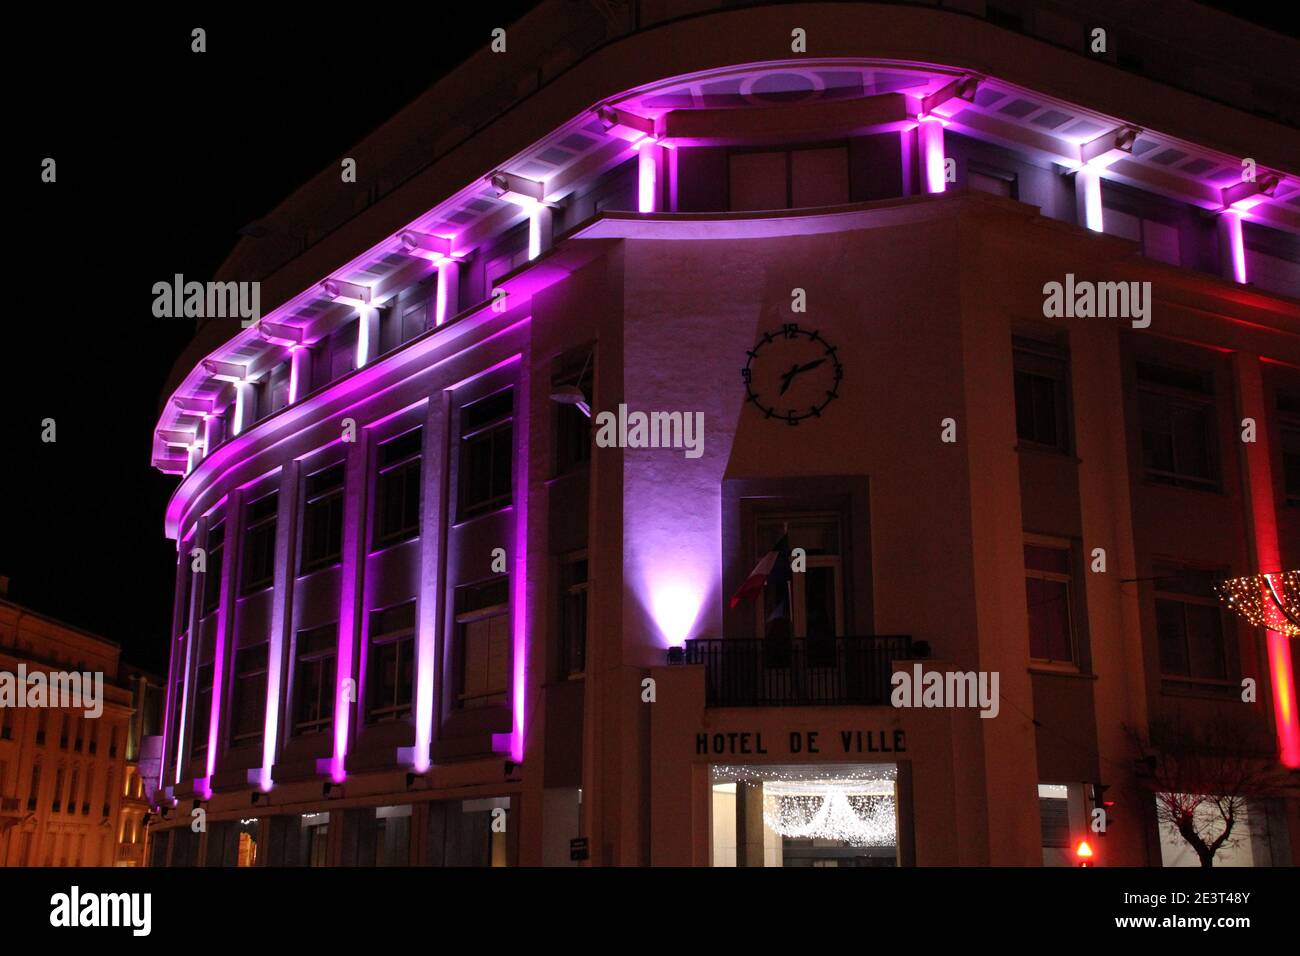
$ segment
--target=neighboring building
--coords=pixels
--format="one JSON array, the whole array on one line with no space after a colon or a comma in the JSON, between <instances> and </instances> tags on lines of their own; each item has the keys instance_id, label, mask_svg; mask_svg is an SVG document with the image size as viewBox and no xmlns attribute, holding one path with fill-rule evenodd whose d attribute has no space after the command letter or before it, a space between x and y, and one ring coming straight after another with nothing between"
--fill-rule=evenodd
<instances>
[{"instance_id":1,"label":"neighboring building","mask_svg":"<svg viewBox=\"0 0 1300 956\"><path fill-rule=\"evenodd\" d=\"M154 465L182 477L165 515L179 552L162 777L150 865L572 864L917 865L1062 863L1087 827L1094 784L1109 787L1109 828L1094 842L1101 865L1180 863L1156 827L1151 782L1128 734L1172 717L1261 739L1260 766L1300 767L1291 646L1222 612L1209 587L1217 577L1300 567L1300 144L1294 125L1296 43L1187 2L1157 21L1117 3L1111 55L1088 55L1089 21L1071 4L919 5L660 2L619 5L544 4L510 29L510 56L476 55L353 150L363 183L324 170L240 242L218 278L262 281L260 324L208 321L179 365L155 438ZM890 673L914 668L999 674L998 710L890 707ZM1234 862L1300 861L1300 801L1292 785L1251 793L1250 839ZM1137 283L1123 317L1048 317L1044 300L1050 284ZM727 600L783 535L807 557L783 601ZM609 413L657 415L669 447L610 446L592 440ZM1257 681L1258 700L1241 702L1242 679Z\"/></svg>"},{"instance_id":2,"label":"neighboring building","mask_svg":"<svg viewBox=\"0 0 1300 956\"><path fill-rule=\"evenodd\" d=\"M132 691L133 713L127 729L125 771L115 864L119 866L143 866L146 862L147 828L154 806L150 801L158 788L162 746L162 718L166 683L155 675L124 668L124 682Z\"/></svg>"},{"instance_id":3,"label":"neighboring building","mask_svg":"<svg viewBox=\"0 0 1300 956\"><path fill-rule=\"evenodd\" d=\"M129 766L128 744L134 720L133 695L119 660L120 647L116 644L0 598L0 681L21 673L70 673L103 675L103 709L99 717L89 717L83 707L0 707L0 866L111 866L121 857L116 847L120 823L130 802L123 797Z\"/></svg>"}]
</instances>

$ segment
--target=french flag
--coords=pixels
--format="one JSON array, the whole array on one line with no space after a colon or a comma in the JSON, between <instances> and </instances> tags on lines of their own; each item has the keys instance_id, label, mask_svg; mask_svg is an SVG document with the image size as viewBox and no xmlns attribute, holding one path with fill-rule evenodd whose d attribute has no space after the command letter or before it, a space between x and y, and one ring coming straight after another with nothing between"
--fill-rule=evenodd
<instances>
[{"instance_id":1,"label":"french flag","mask_svg":"<svg viewBox=\"0 0 1300 956\"><path fill-rule=\"evenodd\" d=\"M754 600L766 587L772 594L772 600L768 603L774 608L784 604L787 598L787 586L790 576L790 550L787 535L783 535L776 544L773 549L763 556L748 577L731 598L729 606L734 609L743 599Z\"/></svg>"}]
</instances>

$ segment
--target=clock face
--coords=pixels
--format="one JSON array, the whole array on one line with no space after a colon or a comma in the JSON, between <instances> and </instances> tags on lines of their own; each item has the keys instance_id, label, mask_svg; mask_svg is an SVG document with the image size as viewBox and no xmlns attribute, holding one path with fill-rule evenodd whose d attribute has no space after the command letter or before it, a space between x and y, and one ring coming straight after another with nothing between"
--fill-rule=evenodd
<instances>
[{"instance_id":1,"label":"clock face","mask_svg":"<svg viewBox=\"0 0 1300 956\"><path fill-rule=\"evenodd\" d=\"M749 400L765 417L795 425L804 419L820 417L827 405L836 398L843 373L836 349L815 330L804 329L793 323L787 323L779 330L766 333L747 353L748 359L741 373Z\"/></svg>"}]
</instances>

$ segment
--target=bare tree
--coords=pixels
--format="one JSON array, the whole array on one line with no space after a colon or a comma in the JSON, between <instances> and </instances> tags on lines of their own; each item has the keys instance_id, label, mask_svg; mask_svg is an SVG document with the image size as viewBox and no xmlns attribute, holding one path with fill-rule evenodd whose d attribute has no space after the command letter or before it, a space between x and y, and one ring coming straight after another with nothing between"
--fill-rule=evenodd
<instances>
[{"instance_id":1,"label":"bare tree","mask_svg":"<svg viewBox=\"0 0 1300 956\"><path fill-rule=\"evenodd\" d=\"M1152 722L1149 736L1131 727L1126 729L1147 771L1145 783L1154 791L1158 825L1183 839L1195 851L1203 867L1211 867L1218 851L1240 845L1247 833L1243 830L1247 799L1264 797L1278 792L1283 778L1270 737L1246 732L1241 724L1220 718L1191 722L1178 715Z\"/></svg>"}]
</instances>

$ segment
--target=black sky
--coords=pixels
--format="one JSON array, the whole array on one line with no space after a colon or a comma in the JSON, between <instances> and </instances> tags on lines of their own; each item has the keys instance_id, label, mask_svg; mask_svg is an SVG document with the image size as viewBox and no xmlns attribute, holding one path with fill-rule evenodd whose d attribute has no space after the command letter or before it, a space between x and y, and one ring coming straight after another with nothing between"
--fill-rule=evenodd
<instances>
[{"instance_id":1,"label":"black sky","mask_svg":"<svg viewBox=\"0 0 1300 956\"><path fill-rule=\"evenodd\" d=\"M12 43L21 38L31 68L13 89L10 131L21 130L21 167L9 171L8 182L25 183L8 235L22 240L8 257L17 292L0 329L0 421L0 576L10 577L9 599L120 642L126 658L140 666L164 669L176 547L163 533L163 508L178 480L150 467L151 437L170 366L193 334L193 322L152 318L152 284L177 274L207 280L234 246L239 228L254 221L486 42L494 26L507 26L532 3L492 3L448 18L448 4L314 4L291 16L271 4L236 12L214 5L141 13L69 11L52 3L13 22ZM57 159L57 183L38 183L40 163L47 156ZM207 30L207 53L192 54L190 31L197 25ZM41 420L55 419L57 441L41 443Z\"/></svg>"},{"instance_id":2,"label":"black sky","mask_svg":"<svg viewBox=\"0 0 1300 956\"><path fill-rule=\"evenodd\" d=\"M12 291L0 327L0 574L10 578L10 599L118 641L133 664L163 670L173 591L174 544L163 535L163 507L178 480L150 467L151 437L169 368L194 331L188 321L153 319L151 286L176 274L208 279L234 244L239 228L252 222L486 42L493 27L511 24L532 3L436 4L312 4L295 13L271 3L240 9L210 3L149 11L44 5L6 13L10 147L6 182L16 185L6 224L10 247L4 285ZM1240 14L1294 34L1294 12L1263 4ZM56 185L38 183L40 162L47 155L58 161ZM208 52L192 54L190 30L206 28ZM41 420L56 420L57 442L41 443ZM1238 4L1211 3L1235 13Z\"/></svg>"}]
</instances>

